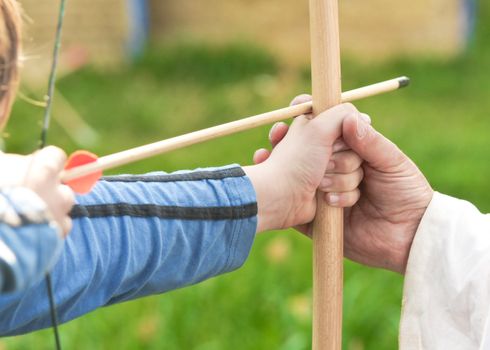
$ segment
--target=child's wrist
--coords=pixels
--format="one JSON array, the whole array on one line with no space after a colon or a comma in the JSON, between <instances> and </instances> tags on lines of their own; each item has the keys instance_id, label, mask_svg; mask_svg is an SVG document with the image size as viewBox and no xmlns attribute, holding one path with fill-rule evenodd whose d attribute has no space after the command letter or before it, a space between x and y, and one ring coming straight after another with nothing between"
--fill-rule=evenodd
<instances>
[{"instance_id":1,"label":"child's wrist","mask_svg":"<svg viewBox=\"0 0 490 350\"><path fill-rule=\"evenodd\" d=\"M243 169L249 178L255 190L258 211L257 216L257 233L282 228L288 212L285 207L290 204L290 200L287 199L288 193L281 191L279 183L281 180L278 176L279 172L274 172L270 164L266 162L258 165L244 167Z\"/></svg>"}]
</instances>

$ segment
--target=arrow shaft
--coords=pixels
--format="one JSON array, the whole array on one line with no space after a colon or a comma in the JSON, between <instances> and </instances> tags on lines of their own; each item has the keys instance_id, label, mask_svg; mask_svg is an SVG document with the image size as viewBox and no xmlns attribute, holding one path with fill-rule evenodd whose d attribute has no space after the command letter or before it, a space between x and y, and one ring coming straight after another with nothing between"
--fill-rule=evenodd
<instances>
[{"instance_id":1,"label":"arrow shaft","mask_svg":"<svg viewBox=\"0 0 490 350\"><path fill-rule=\"evenodd\" d=\"M98 171L110 169L161 154L220 137L251 129L257 127L292 118L303 114L312 113L312 101L257 115L220 125L193 132L168 139L126 150L102 157L91 163L68 170L65 170L61 175L61 181L67 182ZM408 78L400 77L346 92L342 94L342 102L350 102L383 93L396 90L405 85L403 82L408 80Z\"/></svg>"}]
</instances>

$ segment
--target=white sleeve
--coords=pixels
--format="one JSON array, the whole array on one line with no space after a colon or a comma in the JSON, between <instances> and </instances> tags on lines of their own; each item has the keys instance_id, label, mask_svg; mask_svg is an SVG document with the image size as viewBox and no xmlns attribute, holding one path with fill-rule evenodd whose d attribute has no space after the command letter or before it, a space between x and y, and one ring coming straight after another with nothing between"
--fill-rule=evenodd
<instances>
[{"instance_id":1,"label":"white sleeve","mask_svg":"<svg viewBox=\"0 0 490 350\"><path fill-rule=\"evenodd\" d=\"M420 224L412 246L406 272L399 342L401 350L412 349L483 349L490 344L485 338L486 328L490 305L490 216L481 214L471 203L440 194L436 192Z\"/></svg>"}]
</instances>

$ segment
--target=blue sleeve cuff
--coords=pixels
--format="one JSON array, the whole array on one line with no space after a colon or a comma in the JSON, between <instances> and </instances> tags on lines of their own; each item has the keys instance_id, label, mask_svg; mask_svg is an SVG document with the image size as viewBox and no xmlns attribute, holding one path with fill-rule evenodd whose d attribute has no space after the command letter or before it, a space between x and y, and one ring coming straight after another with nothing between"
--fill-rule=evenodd
<instances>
[{"instance_id":1,"label":"blue sleeve cuff","mask_svg":"<svg viewBox=\"0 0 490 350\"><path fill-rule=\"evenodd\" d=\"M241 267L245 262L248 257L256 235L257 223L257 213L252 217L237 221L233 227L232 242L230 249L230 254L228 262L225 266L223 273L233 271ZM231 205L240 206L256 203L256 194L250 179L245 175L242 177L233 179L233 183L228 187L228 196L231 202Z\"/></svg>"}]
</instances>

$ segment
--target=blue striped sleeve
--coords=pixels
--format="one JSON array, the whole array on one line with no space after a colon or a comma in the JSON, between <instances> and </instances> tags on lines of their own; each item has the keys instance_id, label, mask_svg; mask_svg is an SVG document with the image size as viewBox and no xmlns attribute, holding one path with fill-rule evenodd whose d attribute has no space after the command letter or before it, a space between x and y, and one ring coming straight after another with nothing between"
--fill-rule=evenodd
<instances>
[{"instance_id":1,"label":"blue striped sleeve","mask_svg":"<svg viewBox=\"0 0 490 350\"><path fill-rule=\"evenodd\" d=\"M0 292L9 293L23 290L38 283L55 263L61 251L63 243L60 231L57 225L52 222L45 203L37 194L27 188L21 187L8 187L0 189Z\"/></svg>"},{"instance_id":2,"label":"blue striped sleeve","mask_svg":"<svg viewBox=\"0 0 490 350\"><path fill-rule=\"evenodd\" d=\"M127 175L104 178L89 195L78 198L72 213L75 225L65 244L61 257L52 272L56 302L61 322L66 322L99 307L180 288L236 269L242 265L247 258L255 236L257 208L255 193L251 183L239 166L233 165L228 167L200 169L169 174L156 173L134 176ZM49 326L49 309L43 284L9 297L0 297L0 333L4 335L22 333Z\"/></svg>"}]
</instances>

